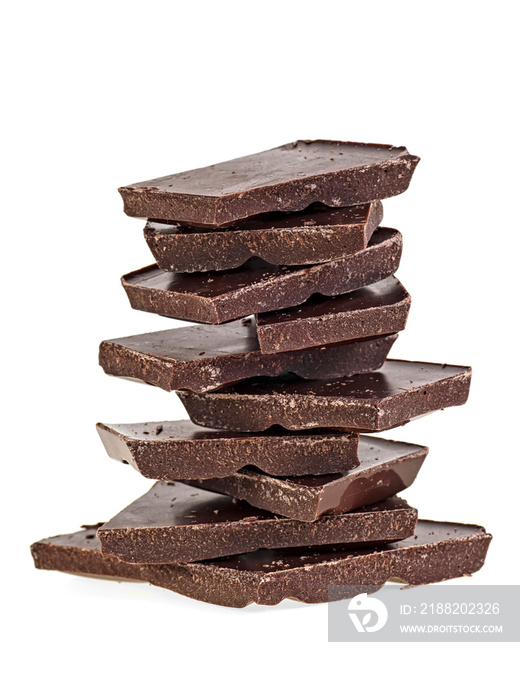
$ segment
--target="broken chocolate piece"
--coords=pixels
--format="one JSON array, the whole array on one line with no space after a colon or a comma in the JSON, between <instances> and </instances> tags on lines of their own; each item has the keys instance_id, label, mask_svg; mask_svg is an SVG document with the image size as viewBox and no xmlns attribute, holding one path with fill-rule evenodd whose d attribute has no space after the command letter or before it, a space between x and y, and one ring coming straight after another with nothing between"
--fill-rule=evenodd
<instances>
[{"instance_id":1,"label":"broken chocolate piece","mask_svg":"<svg viewBox=\"0 0 520 700\"><path fill-rule=\"evenodd\" d=\"M332 207L352 206L398 195L407 189L419 158L408 153L406 148L386 145L322 140L310 141L298 141L269 150L209 166L134 184L118 189L124 201L124 210L127 215L164 221L189 223L196 226L221 226L267 212L300 211L317 202Z\"/></svg>"},{"instance_id":2,"label":"broken chocolate piece","mask_svg":"<svg viewBox=\"0 0 520 700\"><path fill-rule=\"evenodd\" d=\"M33 544L31 550L36 568L97 576L148 582L198 600L231 607L243 607L251 603L274 605L289 597L307 603L328 602L330 586L359 586L357 593L381 588L389 579L396 578L410 585L428 584L471 574L479 570L483 565L492 536L480 526L419 520L414 535L400 542L361 549L334 547L324 550L301 548L266 550L195 563L151 565L125 563L113 555L102 555L95 528L46 539ZM347 589L337 588L336 593L345 595Z\"/></svg>"},{"instance_id":3,"label":"broken chocolate piece","mask_svg":"<svg viewBox=\"0 0 520 700\"><path fill-rule=\"evenodd\" d=\"M273 425L280 425L290 430L302 430L319 427L338 428L354 431L381 431L401 425L416 417L451 406L464 404L468 397L472 368L465 367L395 360L387 360L380 371L334 380L317 380L303 381L291 376L279 379L248 380L216 392L202 395L184 391L178 393L192 421L199 425L218 429L242 431L262 431Z\"/></svg>"},{"instance_id":4,"label":"broken chocolate piece","mask_svg":"<svg viewBox=\"0 0 520 700\"><path fill-rule=\"evenodd\" d=\"M103 554L113 554L126 562L158 564L195 561L254 551L260 548L272 548L396 541L413 535L418 512L399 498L380 503L374 508L346 514L326 515L313 523L305 523L280 517L233 498L179 483L157 482L148 493L138 499L97 530Z\"/></svg>"},{"instance_id":5,"label":"broken chocolate piece","mask_svg":"<svg viewBox=\"0 0 520 700\"><path fill-rule=\"evenodd\" d=\"M395 277L389 277L371 285L345 295L310 300L302 305L285 310L261 314L257 318L257 333L262 353L279 353L382 334L397 333L405 328L411 302L409 294Z\"/></svg>"},{"instance_id":6,"label":"broken chocolate piece","mask_svg":"<svg viewBox=\"0 0 520 700\"><path fill-rule=\"evenodd\" d=\"M315 293L331 296L346 293L373 283L393 274L398 268L402 247L401 233L393 229L380 228L373 235L367 248L345 258L314 266L288 268L270 265L257 259L251 260L241 267L231 271L223 272L180 274L162 271L155 264L123 276L122 282L132 308L178 319L211 324L217 324L258 313L291 307L302 303Z\"/></svg>"},{"instance_id":7,"label":"broken chocolate piece","mask_svg":"<svg viewBox=\"0 0 520 700\"><path fill-rule=\"evenodd\" d=\"M256 256L273 265L302 265L322 263L353 254L365 248L375 230L382 220L383 210L381 202L377 201L357 206L338 209L312 208L304 212L285 214L269 214L237 224L231 228L213 231L149 221L144 230L145 238L160 269L181 273L232 269L243 265L249 258Z\"/></svg>"},{"instance_id":8,"label":"broken chocolate piece","mask_svg":"<svg viewBox=\"0 0 520 700\"><path fill-rule=\"evenodd\" d=\"M228 476L248 465L254 465L271 475L284 475L320 474L351 469L359 465L357 453L358 443L358 434L319 430L297 433L278 428L272 429L259 435L202 429L189 421L175 421L171 422L114 425L97 424L97 430L110 457L131 465L147 478L167 480L186 479L203 479Z\"/></svg>"},{"instance_id":9,"label":"broken chocolate piece","mask_svg":"<svg viewBox=\"0 0 520 700\"><path fill-rule=\"evenodd\" d=\"M249 319L245 322L239 321L216 327L192 326L103 341L99 351L99 363L107 374L138 379L168 391L183 389L198 392L207 392L244 379L261 376L279 376L289 371L307 379L330 378L376 370L383 364L397 336L397 334L269 355L260 351L255 322Z\"/></svg>"},{"instance_id":10,"label":"broken chocolate piece","mask_svg":"<svg viewBox=\"0 0 520 700\"><path fill-rule=\"evenodd\" d=\"M296 520L313 521L325 513L344 513L382 500L400 492L412 484L428 452L428 448L416 445L361 435L359 440L358 455L361 464L352 470L318 476L278 477L270 476L252 467L247 467L227 478L203 479L187 482L193 485L242 499L255 506Z\"/></svg>"}]
</instances>

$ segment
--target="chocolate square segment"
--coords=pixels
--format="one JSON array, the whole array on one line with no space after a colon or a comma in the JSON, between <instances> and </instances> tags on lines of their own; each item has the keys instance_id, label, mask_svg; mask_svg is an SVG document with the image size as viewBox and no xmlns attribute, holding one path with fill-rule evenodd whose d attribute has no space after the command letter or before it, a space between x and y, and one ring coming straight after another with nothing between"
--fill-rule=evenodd
<instances>
[{"instance_id":1,"label":"chocolate square segment","mask_svg":"<svg viewBox=\"0 0 520 700\"><path fill-rule=\"evenodd\" d=\"M180 391L178 393L192 421L199 425L221 429L247 431L262 431L273 425L280 425L290 430L298 430L327 427L362 432L382 431L401 425L416 417L444 408L464 404L468 398L472 369L467 367L395 360L387 360L379 371L332 380L315 380L303 381L293 376L278 379L248 380L210 394L199 395L192 392Z\"/></svg>"},{"instance_id":2,"label":"chocolate square segment","mask_svg":"<svg viewBox=\"0 0 520 700\"><path fill-rule=\"evenodd\" d=\"M351 293L334 297L322 297L314 298L299 306L284 310L257 315L257 333L262 353L278 353L348 340L399 332L405 328L411 303L410 295L396 278L392 276Z\"/></svg>"},{"instance_id":3,"label":"chocolate square segment","mask_svg":"<svg viewBox=\"0 0 520 700\"><path fill-rule=\"evenodd\" d=\"M255 551L264 548L334 545L338 543L356 545L392 541L403 539L413 534L418 512L399 498L390 499L371 507L346 514L326 515L312 523L282 518L233 498L179 483L157 482L149 492L131 504L99 529L97 533L104 554L112 554L127 562L161 564L166 563L187 562Z\"/></svg>"},{"instance_id":4,"label":"chocolate square segment","mask_svg":"<svg viewBox=\"0 0 520 700\"><path fill-rule=\"evenodd\" d=\"M168 391L183 389L199 392L207 392L247 378L263 376L275 377L290 372L307 379L330 378L377 370L383 364L397 336L393 334L273 354L261 353L255 323L251 318L222 326L212 327L198 325L102 341L99 352L99 363L107 374L141 380Z\"/></svg>"},{"instance_id":5,"label":"chocolate square segment","mask_svg":"<svg viewBox=\"0 0 520 700\"><path fill-rule=\"evenodd\" d=\"M252 257L256 256L273 265L304 265L321 263L351 255L365 248L383 216L382 202L377 201L357 206L337 209L313 206L303 212L283 214L267 214L238 223L229 228L212 230L148 221L144 231L145 238L158 265L161 269L180 273L234 269L240 266Z\"/></svg>"},{"instance_id":6,"label":"chocolate square segment","mask_svg":"<svg viewBox=\"0 0 520 700\"><path fill-rule=\"evenodd\" d=\"M302 303L317 293L327 296L344 294L371 284L394 274L399 265L402 249L402 236L396 229L379 228L373 235L367 248L347 257L318 265L301 267L273 266L254 258L236 270L221 272L182 274L166 272L153 265L123 276L122 283L133 308L177 319L210 324L218 324L258 313L288 308Z\"/></svg>"},{"instance_id":7,"label":"chocolate square segment","mask_svg":"<svg viewBox=\"0 0 520 700\"><path fill-rule=\"evenodd\" d=\"M234 474L244 466L255 465L265 473L276 475L329 474L335 471L345 471L358 466L358 435L354 433L320 430L295 432L276 427L260 434L230 432L201 428L187 420L113 425L98 423L97 430L109 456L132 466L147 478L167 480L186 479L206 479L224 477Z\"/></svg>"},{"instance_id":8,"label":"chocolate square segment","mask_svg":"<svg viewBox=\"0 0 520 700\"><path fill-rule=\"evenodd\" d=\"M427 447L368 436L360 436L358 450L359 466L349 470L343 469L338 473L293 476L289 477L269 475L249 466L226 478L206 479L186 482L191 484L242 499L253 505L290 518L306 521L314 521L325 513L345 513L382 500L401 492L413 483L428 453Z\"/></svg>"}]
</instances>

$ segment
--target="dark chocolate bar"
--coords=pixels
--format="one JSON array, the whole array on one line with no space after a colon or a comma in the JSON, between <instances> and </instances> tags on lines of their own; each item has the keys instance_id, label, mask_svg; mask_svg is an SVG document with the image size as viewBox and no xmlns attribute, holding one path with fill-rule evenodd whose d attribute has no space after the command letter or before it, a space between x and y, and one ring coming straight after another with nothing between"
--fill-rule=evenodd
<instances>
[{"instance_id":1,"label":"dark chocolate bar","mask_svg":"<svg viewBox=\"0 0 520 700\"><path fill-rule=\"evenodd\" d=\"M440 364L387 360L380 371L334 380L315 380L303 381L291 376L279 379L248 380L216 392L202 395L184 391L178 393L192 421L199 425L218 429L242 431L262 431L273 425L280 425L290 430L301 430L324 427L366 432L386 430L403 424L414 418L446 407L464 404L468 398L472 368Z\"/></svg>"},{"instance_id":2,"label":"dark chocolate bar","mask_svg":"<svg viewBox=\"0 0 520 700\"><path fill-rule=\"evenodd\" d=\"M400 542L360 549L334 547L323 550L302 548L262 550L256 552L194 563L153 565L124 563L115 556L102 554L95 526L71 534L45 539L33 544L31 550L36 568L147 582L205 602L240 608L252 603L274 605L289 597L307 603L328 602L330 586L358 587L356 594L350 589L335 589L338 595L352 595L381 588L389 579L396 578L410 585L421 585L469 575L482 568L492 537L481 526L419 520L414 535Z\"/></svg>"},{"instance_id":3,"label":"dark chocolate bar","mask_svg":"<svg viewBox=\"0 0 520 700\"><path fill-rule=\"evenodd\" d=\"M397 334L346 342L275 354L267 354L260 351L254 319L247 319L216 327L192 326L103 341L99 351L99 363L107 374L138 379L168 391L183 389L198 392L207 392L247 378L263 376L277 377L289 371L305 379L332 378L377 370L384 362L397 336Z\"/></svg>"},{"instance_id":4,"label":"dark chocolate bar","mask_svg":"<svg viewBox=\"0 0 520 700\"><path fill-rule=\"evenodd\" d=\"M257 333L262 353L279 353L366 337L399 332L405 328L411 302L409 294L395 277L389 277L371 285L345 295L311 300L301 305L290 309L261 314L257 318Z\"/></svg>"},{"instance_id":5,"label":"dark chocolate bar","mask_svg":"<svg viewBox=\"0 0 520 700\"><path fill-rule=\"evenodd\" d=\"M186 479L205 479L229 476L245 466L253 464L268 474L281 475L323 474L351 469L359 465L358 452L358 434L320 430L297 433L275 428L260 434L226 432L200 428L189 421L175 421L137 424L115 425L97 424L97 430L110 457L131 465L147 478L167 480Z\"/></svg>"},{"instance_id":6,"label":"dark chocolate bar","mask_svg":"<svg viewBox=\"0 0 520 700\"><path fill-rule=\"evenodd\" d=\"M333 207L351 206L398 195L407 189L419 158L408 153L407 148L384 145L322 140L310 141L298 141L269 150L205 167L134 184L119 189L126 215L164 221L189 223L193 225L221 226L265 212L300 211L317 202Z\"/></svg>"},{"instance_id":7,"label":"dark chocolate bar","mask_svg":"<svg viewBox=\"0 0 520 700\"><path fill-rule=\"evenodd\" d=\"M217 324L258 313L291 307L302 303L315 293L331 296L342 294L361 288L392 275L398 269L402 248L401 234L393 229L379 228L373 235L367 248L345 258L314 266L288 268L270 265L257 259L251 260L241 267L231 271L182 274L162 271L155 264L124 276L122 282L132 308L178 319L213 324Z\"/></svg>"},{"instance_id":8,"label":"dark chocolate bar","mask_svg":"<svg viewBox=\"0 0 520 700\"><path fill-rule=\"evenodd\" d=\"M268 475L252 467L247 467L230 476L223 478L189 481L190 484L245 500L252 505L296 520L314 521L325 513L344 513L382 500L400 492L412 484L428 453L428 448L417 445L361 435L359 440L358 455L361 465L350 470L344 470L340 473L282 478Z\"/></svg>"},{"instance_id":9,"label":"dark chocolate bar","mask_svg":"<svg viewBox=\"0 0 520 700\"><path fill-rule=\"evenodd\" d=\"M203 229L149 221L144 230L145 238L160 269L176 272L190 272L234 269L242 265L250 258L256 256L273 265L302 265L322 263L353 254L365 248L375 230L382 220L383 210L381 202L377 201L358 206L334 209L312 207L304 212L285 214L269 214L237 224L230 228L210 231Z\"/></svg>"},{"instance_id":10,"label":"dark chocolate bar","mask_svg":"<svg viewBox=\"0 0 520 700\"><path fill-rule=\"evenodd\" d=\"M418 512L399 498L383 502L374 507L346 514L326 515L313 523L306 523L279 517L227 496L179 483L157 482L148 493L138 499L97 530L103 553L114 555L126 562L159 564L196 561L255 551L261 548L270 548L348 544L394 541L413 535Z\"/></svg>"}]
</instances>

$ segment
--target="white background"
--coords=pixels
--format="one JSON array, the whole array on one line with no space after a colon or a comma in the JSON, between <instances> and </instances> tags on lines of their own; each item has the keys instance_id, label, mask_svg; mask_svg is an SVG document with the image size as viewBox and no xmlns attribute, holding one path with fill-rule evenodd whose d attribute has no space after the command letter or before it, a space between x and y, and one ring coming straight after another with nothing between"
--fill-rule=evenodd
<instances>
[{"instance_id":1,"label":"white background","mask_svg":"<svg viewBox=\"0 0 520 700\"><path fill-rule=\"evenodd\" d=\"M151 485L130 468L108 459L96 435L94 423L183 418L183 409L175 396L155 388L105 376L97 364L97 347L101 339L172 327L176 322L131 310L119 282L120 275L153 261L142 236L142 222L124 217L118 186L255 152L301 138L329 138L405 145L422 158L408 192L386 203L384 222L403 231L405 248L399 276L414 298L408 326L394 347L393 357L473 365L474 378L468 405L432 415L393 431L392 437L429 445L432 450L417 481L405 495L424 517L482 523L494 536L485 568L473 577L474 583L518 583L518 320L518 137L516 23L514 2L316 2L52 2L13 2L4 9L1 48L5 77L2 136L3 266L3 387L5 415L2 439L4 610L1 626L7 639L7 697L79 698L119 696L152 698L159 695L279 697L284 690L303 697L409 695L420 697L486 697L510 676L513 646L477 644L449 648L415 645L328 645L325 606L305 606L289 601L271 610L255 606L239 611L201 604L145 585L95 581L32 569L30 542L110 517Z\"/></svg>"}]
</instances>

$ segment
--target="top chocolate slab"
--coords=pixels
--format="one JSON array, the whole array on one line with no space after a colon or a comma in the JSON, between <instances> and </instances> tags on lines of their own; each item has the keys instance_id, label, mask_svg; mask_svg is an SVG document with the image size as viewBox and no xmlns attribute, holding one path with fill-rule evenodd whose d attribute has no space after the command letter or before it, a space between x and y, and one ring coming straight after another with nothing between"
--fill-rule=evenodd
<instances>
[{"instance_id":1,"label":"top chocolate slab","mask_svg":"<svg viewBox=\"0 0 520 700\"><path fill-rule=\"evenodd\" d=\"M310 207L303 212L287 214L267 214L244 221L229 228L210 230L149 221L144 230L145 238L160 269L181 273L235 269L255 255L270 264L293 266L322 263L354 254L366 247L375 229L382 222L383 210L381 202L375 201L364 205L334 209L318 206Z\"/></svg>"},{"instance_id":2,"label":"top chocolate slab","mask_svg":"<svg viewBox=\"0 0 520 700\"><path fill-rule=\"evenodd\" d=\"M398 195L407 189L419 158L408 153L407 148L384 145L322 140L310 141L298 141L266 151L210 166L133 184L119 189L124 202L125 213L130 216L202 226L219 227L266 212L285 211L300 211L317 202L333 207L342 207L361 204Z\"/></svg>"}]
</instances>

